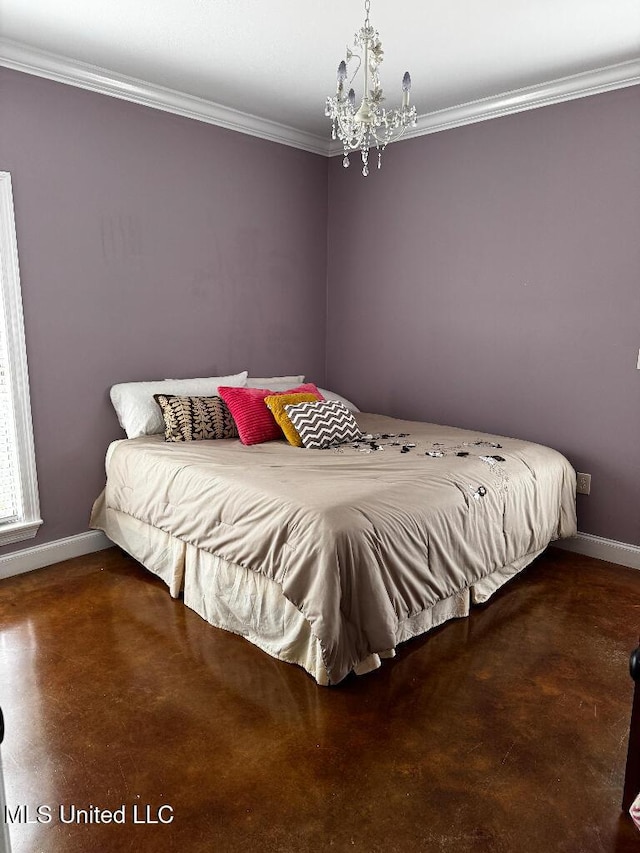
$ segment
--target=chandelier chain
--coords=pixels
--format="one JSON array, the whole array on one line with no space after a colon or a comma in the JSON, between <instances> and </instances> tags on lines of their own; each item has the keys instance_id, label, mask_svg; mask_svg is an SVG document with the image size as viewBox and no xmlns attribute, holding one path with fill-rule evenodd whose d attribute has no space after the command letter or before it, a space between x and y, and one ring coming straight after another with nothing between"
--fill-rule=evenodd
<instances>
[{"instance_id":1,"label":"chandelier chain","mask_svg":"<svg viewBox=\"0 0 640 853\"><path fill-rule=\"evenodd\" d=\"M366 16L365 23L365 27L369 27L370 25L369 13L370 11L370 0L365 0L365 10Z\"/></svg>"}]
</instances>

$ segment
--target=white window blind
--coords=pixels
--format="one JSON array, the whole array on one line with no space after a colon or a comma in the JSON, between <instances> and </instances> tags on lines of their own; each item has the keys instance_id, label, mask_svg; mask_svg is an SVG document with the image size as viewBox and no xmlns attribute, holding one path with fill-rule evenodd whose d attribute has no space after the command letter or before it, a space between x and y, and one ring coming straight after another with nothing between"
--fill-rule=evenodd
<instances>
[{"instance_id":1,"label":"white window blind","mask_svg":"<svg viewBox=\"0 0 640 853\"><path fill-rule=\"evenodd\" d=\"M4 304L5 299L0 299L0 524L19 521L21 500L19 485L20 481L16 445L16 433L10 382L10 372L7 331L8 327L7 313Z\"/></svg>"},{"instance_id":2,"label":"white window blind","mask_svg":"<svg viewBox=\"0 0 640 853\"><path fill-rule=\"evenodd\" d=\"M24 330L11 180L9 172L0 172L0 545L33 537L42 522L39 516L39 507Z\"/></svg>"}]
</instances>

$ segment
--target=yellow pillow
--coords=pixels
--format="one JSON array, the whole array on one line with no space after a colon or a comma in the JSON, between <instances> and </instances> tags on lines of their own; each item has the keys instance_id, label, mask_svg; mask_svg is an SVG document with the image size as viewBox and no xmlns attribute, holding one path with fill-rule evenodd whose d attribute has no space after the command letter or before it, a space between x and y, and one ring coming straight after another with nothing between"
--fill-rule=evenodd
<instances>
[{"instance_id":1,"label":"yellow pillow","mask_svg":"<svg viewBox=\"0 0 640 853\"><path fill-rule=\"evenodd\" d=\"M266 396L264 401L278 424L282 430L288 442L293 446L302 447L302 441L298 432L291 422L284 408L285 406L305 402L316 402L320 399L317 395L310 393L295 393L293 394L282 394Z\"/></svg>"}]
</instances>

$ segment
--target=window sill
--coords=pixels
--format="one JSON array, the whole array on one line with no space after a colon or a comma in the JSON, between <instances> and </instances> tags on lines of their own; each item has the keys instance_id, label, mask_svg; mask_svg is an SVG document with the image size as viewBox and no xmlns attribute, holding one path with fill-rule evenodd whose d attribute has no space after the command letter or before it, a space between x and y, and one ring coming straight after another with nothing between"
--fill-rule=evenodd
<instances>
[{"instance_id":1,"label":"window sill","mask_svg":"<svg viewBox=\"0 0 640 853\"><path fill-rule=\"evenodd\" d=\"M34 538L39 528L43 522L41 518L36 520L27 522L16 522L4 525L0 525L0 546L11 543Z\"/></svg>"}]
</instances>

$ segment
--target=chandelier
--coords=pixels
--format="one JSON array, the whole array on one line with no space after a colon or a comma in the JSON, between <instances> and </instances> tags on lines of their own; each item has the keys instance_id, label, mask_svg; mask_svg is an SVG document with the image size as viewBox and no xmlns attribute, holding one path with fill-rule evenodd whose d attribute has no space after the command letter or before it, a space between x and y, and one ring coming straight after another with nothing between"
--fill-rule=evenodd
<instances>
[{"instance_id":1,"label":"chandelier","mask_svg":"<svg viewBox=\"0 0 640 853\"><path fill-rule=\"evenodd\" d=\"M346 60L342 60L338 66L336 95L327 99L325 113L332 121L332 140L340 138L344 151L343 167L349 167L349 152L359 149L361 153L363 176L369 175L369 151L375 146L378 152L377 165L381 167L382 154L388 144L399 139L408 127L416 127L417 114L414 106L409 107L411 83L409 72L404 73L402 84L402 103L400 109L387 111L381 106L384 98L379 76L379 67L384 54L378 32L372 26L369 18L370 0L365 0L365 24L354 36L354 51L347 47ZM362 67L364 75L362 101L356 109L356 94L351 84ZM358 62L347 85L348 67L352 60Z\"/></svg>"}]
</instances>

